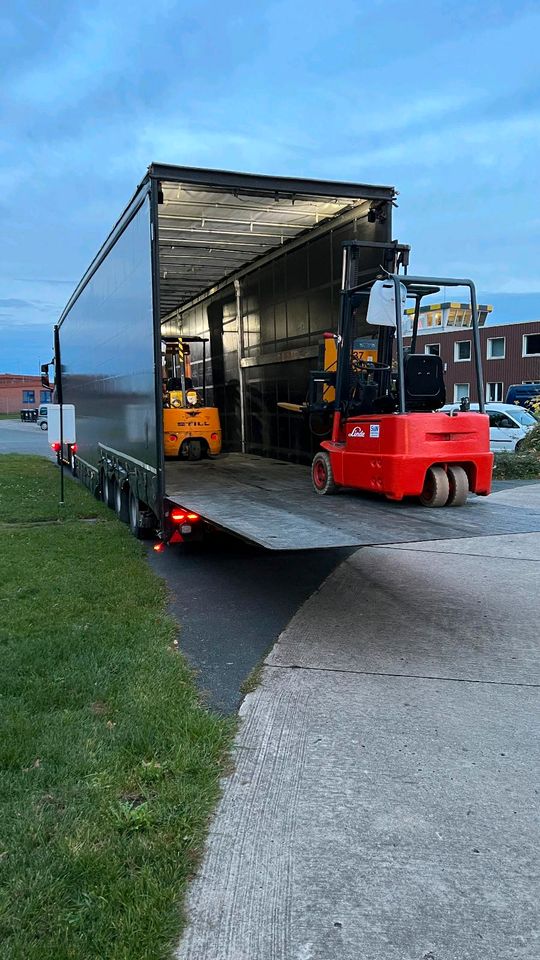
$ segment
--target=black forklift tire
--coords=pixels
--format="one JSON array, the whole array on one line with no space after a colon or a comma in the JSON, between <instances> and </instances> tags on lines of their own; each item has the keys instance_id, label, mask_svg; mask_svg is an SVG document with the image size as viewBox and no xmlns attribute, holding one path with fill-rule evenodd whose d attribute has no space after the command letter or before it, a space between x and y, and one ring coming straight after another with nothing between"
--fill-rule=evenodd
<instances>
[{"instance_id":1,"label":"black forklift tire","mask_svg":"<svg viewBox=\"0 0 540 960\"><path fill-rule=\"evenodd\" d=\"M318 495L330 495L336 493L336 486L333 475L330 456L326 451L319 451L313 459L311 472L313 488Z\"/></svg>"},{"instance_id":2,"label":"black forklift tire","mask_svg":"<svg viewBox=\"0 0 540 960\"><path fill-rule=\"evenodd\" d=\"M448 477L446 472L442 466L436 465L429 468L426 473L423 490L419 498L421 504L426 507L436 508L445 506L448 502L450 491L450 487Z\"/></svg>"},{"instance_id":3,"label":"black forklift tire","mask_svg":"<svg viewBox=\"0 0 540 960\"><path fill-rule=\"evenodd\" d=\"M191 461L197 461L201 460L202 456L202 444L200 440L191 440L189 443L189 450L188 459Z\"/></svg>"},{"instance_id":4,"label":"black forklift tire","mask_svg":"<svg viewBox=\"0 0 540 960\"><path fill-rule=\"evenodd\" d=\"M463 466L457 465L448 465L449 496L447 502L447 506L455 506L453 507L463 506L466 502L469 491L469 482L467 474Z\"/></svg>"},{"instance_id":5,"label":"black forklift tire","mask_svg":"<svg viewBox=\"0 0 540 960\"><path fill-rule=\"evenodd\" d=\"M120 484L116 482L114 490L114 508L117 516L122 523L129 523L129 494L127 490L122 488Z\"/></svg>"}]
</instances>

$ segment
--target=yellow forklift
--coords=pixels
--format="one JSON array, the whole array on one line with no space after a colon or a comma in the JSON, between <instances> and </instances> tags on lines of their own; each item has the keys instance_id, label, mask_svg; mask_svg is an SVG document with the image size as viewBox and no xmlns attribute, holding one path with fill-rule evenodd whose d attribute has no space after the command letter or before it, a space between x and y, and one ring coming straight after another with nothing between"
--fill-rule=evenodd
<instances>
[{"instance_id":1,"label":"yellow forklift","mask_svg":"<svg viewBox=\"0 0 540 960\"><path fill-rule=\"evenodd\" d=\"M195 461L205 456L209 458L217 457L221 451L222 435L218 408L206 406L206 338L195 337L162 337L163 383L163 412L164 452L166 457ZM200 389L193 385L190 344L202 344L202 383Z\"/></svg>"}]
</instances>

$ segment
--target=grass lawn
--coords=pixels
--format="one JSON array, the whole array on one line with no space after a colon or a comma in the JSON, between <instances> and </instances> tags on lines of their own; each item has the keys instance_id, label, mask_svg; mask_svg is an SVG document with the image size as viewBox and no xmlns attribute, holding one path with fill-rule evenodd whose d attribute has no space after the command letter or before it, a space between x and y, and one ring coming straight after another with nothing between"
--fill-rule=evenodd
<instances>
[{"instance_id":1,"label":"grass lawn","mask_svg":"<svg viewBox=\"0 0 540 960\"><path fill-rule=\"evenodd\" d=\"M0 869L0 953L3 960L148 960L170 957L181 929L181 898L199 857L233 733L233 724L201 707L192 677L175 645L176 625L166 613L164 587L145 562L143 548L114 516L71 479L66 478L66 508L56 506L58 475L54 465L37 457L0 456Z\"/></svg>"},{"instance_id":2,"label":"grass lawn","mask_svg":"<svg viewBox=\"0 0 540 960\"><path fill-rule=\"evenodd\" d=\"M12 413L0 413L0 420L13 420L20 419L20 414Z\"/></svg>"}]
</instances>

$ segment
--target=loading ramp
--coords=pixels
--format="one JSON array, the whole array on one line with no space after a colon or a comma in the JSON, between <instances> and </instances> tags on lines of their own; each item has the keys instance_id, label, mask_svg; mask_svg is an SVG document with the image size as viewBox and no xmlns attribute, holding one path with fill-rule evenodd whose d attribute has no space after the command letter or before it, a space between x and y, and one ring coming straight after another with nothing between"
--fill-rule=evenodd
<instances>
[{"instance_id":1,"label":"loading ramp","mask_svg":"<svg viewBox=\"0 0 540 960\"><path fill-rule=\"evenodd\" d=\"M214 526L267 549L285 551L374 545L484 536L497 534L540 531L540 507L535 507L519 516L508 505L473 496L462 508L425 509L414 501L390 502L378 496L345 489L334 496L321 497L311 489L310 467L248 454L228 453L216 459L197 462L167 462L165 468L167 498L197 513Z\"/></svg>"}]
</instances>

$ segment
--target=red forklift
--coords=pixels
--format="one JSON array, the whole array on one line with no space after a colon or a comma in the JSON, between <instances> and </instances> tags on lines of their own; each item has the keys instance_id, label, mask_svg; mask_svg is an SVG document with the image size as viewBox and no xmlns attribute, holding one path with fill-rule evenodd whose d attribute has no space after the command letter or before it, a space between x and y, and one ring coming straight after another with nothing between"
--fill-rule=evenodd
<instances>
[{"instance_id":1,"label":"red forklift","mask_svg":"<svg viewBox=\"0 0 540 960\"><path fill-rule=\"evenodd\" d=\"M408 248L402 246L399 260L405 273L384 272L376 282L362 283L360 269L363 242L353 241L344 244L340 315L337 333L324 334L335 343L335 363L311 374L308 402L302 407L305 414L330 418L330 436L323 441L312 462L312 483L317 494L328 495L343 487L371 491L397 501L414 496L427 507L462 506L470 491L483 496L490 494L493 462L489 441L489 422L484 407L482 369L476 291L473 282L467 279L430 278L407 275ZM443 363L439 356L417 352L421 299L437 294L442 287L467 287L470 295L472 336L479 411L471 411L468 399L462 401L461 409L451 415L439 411L446 401ZM414 302L410 349L404 349L404 308L408 299ZM376 359L365 357L360 347L368 329L377 337Z\"/></svg>"}]
</instances>

